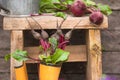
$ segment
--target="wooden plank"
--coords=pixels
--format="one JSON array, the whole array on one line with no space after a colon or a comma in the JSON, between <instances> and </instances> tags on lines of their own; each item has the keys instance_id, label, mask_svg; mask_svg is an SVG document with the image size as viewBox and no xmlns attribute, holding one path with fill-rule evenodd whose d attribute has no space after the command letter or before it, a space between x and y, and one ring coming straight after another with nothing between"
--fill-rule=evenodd
<instances>
[{"instance_id":1,"label":"wooden plank","mask_svg":"<svg viewBox=\"0 0 120 80\"><path fill-rule=\"evenodd\" d=\"M10 73L0 73L0 80L10 80Z\"/></svg>"},{"instance_id":2,"label":"wooden plank","mask_svg":"<svg viewBox=\"0 0 120 80\"><path fill-rule=\"evenodd\" d=\"M102 80L100 79L102 75L102 67L101 54L102 56L101 51L101 46L100 31L98 30L87 30L87 46L88 50L87 48L88 52L87 57L88 57L87 68L87 80Z\"/></svg>"},{"instance_id":3,"label":"wooden plank","mask_svg":"<svg viewBox=\"0 0 120 80\"><path fill-rule=\"evenodd\" d=\"M8 61L7 63L4 58L0 58L0 72L2 73L6 73L10 72L10 62ZM0 75L1 75L1 74L0 73ZM0 77L0 79L1 79L1 78Z\"/></svg>"},{"instance_id":4,"label":"wooden plank","mask_svg":"<svg viewBox=\"0 0 120 80\"><path fill-rule=\"evenodd\" d=\"M102 37L102 45L103 43L102 47L103 46L105 52L120 52L120 31L118 30L107 30L109 31L106 30L101 32L102 34L101 33Z\"/></svg>"},{"instance_id":5,"label":"wooden plank","mask_svg":"<svg viewBox=\"0 0 120 80\"><path fill-rule=\"evenodd\" d=\"M10 74L11 80L28 80L27 77L28 77L27 74L26 67L27 66L23 65L23 62L19 62L14 59L11 57L11 71L10 69L11 75ZM16 49L23 50L23 42L24 44L23 39L23 31L12 31L11 34L11 53L15 51ZM20 77L16 76L20 73L21 73ZM21 68L20 66L24 67L25 68ZM16 69L16 67L17 67L17 68ZM18 67L19 67L19 68L18 69ZM21 72L18 72L19 71Z\"/></svg>"},{"instance_id":6,"label":"wooden plank","mask_svg":"<svg viewBox=\"0 0 120 80\"><path fill-rule=\"evenodd\" d=\"M75 17L69 16L65 22L63 23L62 28L63 29L69 29L73 28L74 24L75 26L81 19L81 21L76 28L77 29L101 29L108 28L108 20L106 16L104 16L104 20L102 24L100 26L96 27L95 27L90 23L89 18L88 16L82 17ZM4 25L4 30L25 30L30 29L30 27L27 21L26 22L26 18L15 18L5 17L4 20L3 27ZM59 24L60 24L63 19L59 17L51 16L38 16L33 18L38 21L42 26L44 29L56 29L56 22L58 18ZM39 29L39 27L35 25L35 23L30 17L29 20L33 26L34 29Z\"/></svg>"},{"instance_id":7,"label":"wooden plank","mask_svg":"<svg viewBox=\"0 0 120 80\"><path fill-rule=\"evenodd\" d=\"M19 49L22 50L23 49L23 31L11 31L11 52L14 52L16 49ZM11 58L11 62L10 63L11 65L10 66L11 66L10 72L12 73L10 74L11 80L17 80L15 79L15 71L14 71L14 67L16 64L19 64L17 61L14 60L13 58ZM21 64L21 63L20 64Z\"/></svg>"},{"instance_id":8,"label":"wooden plank","mask_svg":"<svg viewBox=\"0 0 120 80\"><path fill-rule=\"evenodd\" d=\"M120 52L104 52L102 58L103 62L102 60L103 64L103 73L106 74L120 74L120 66L119 68L120 64ZM111 63L112 60L112 65ZM107 65L106 66L106 64L107 64Z\"/></svg>"},{"instance_id":9,"label":"wooden plank","mask_svg":"<svg viewBox=\"0 0 120 80\"><path fill-rule=\"evenodd\" d=\"M82 61L87 61L86 54L86 46L84 45L78 45L74 46L67 46L65 50L70 52L69 61L68 59L69 62ZM34 58L38 58L38 56L40 52L39 53L39 48L37 47L25 47L24 50L28 51L29 55L30 56ZM25 62L27 63L37 63L37 62L30 60L28 61Z\"/></svg>"}]
</instances>

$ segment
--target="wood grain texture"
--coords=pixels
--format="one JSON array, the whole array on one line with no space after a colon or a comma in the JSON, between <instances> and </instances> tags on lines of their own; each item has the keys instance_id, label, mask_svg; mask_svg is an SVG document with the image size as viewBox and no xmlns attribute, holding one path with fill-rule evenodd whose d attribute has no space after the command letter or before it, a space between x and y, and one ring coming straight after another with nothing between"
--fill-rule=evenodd
<instances>
[{"instance_id":1,"label":"wood grain texture","mask_svg":"<svg viewBox=\"0 0 120 80\"><path fill-rule=\"evenodd\" d=\"M113 13L108 18L109 23L108 24L109 24L109 27L108 30L111 30L111 31L117 31L117 30L120 30L120 22L119 22L120 21L120 18L119 17L120 17L120 10L119 11L113 11ZM120 2L119 2L119 5L120 5ZM107 2L109 2L108 0ZM105 1L105 0L104 0ZM112 0L111 1L112 1ZM120 1L120 0L119 0ZM116 2L116 1L115 1ZM116 6L116 5L115 5ZM119 7L120 7L120 6Z\"/></svg>"},{"instance_id":2,"label":"wood grain texture","mask_svg":"<svg viewBox=\"0 0 120 80\"><path fill-rule=\"evenodd\" d=\"M23 31L12 31L11 34L11 53L15 51L17 49L23 50L21 49L23 49ZM14 69L15 65L21 64L19 65L23 64L18 62L19 61L15 61L12 57L11 59L11 63L10 61L11 67L10 71L11 73L11 80L16 80L15 77L15 73Z\"/></svg>"},{"instance_id":3,"label":"wood grain texture","mask_svg":"<svg viewBox=\"0 0 120 80\"><path fill-rule=\"evenodd\" d=\"M104 51L107 52L105 51L110 52L120 52L120 31L118 30L113 31L111 30L106 31L108 30L104 31L101 31L102 37L101 35L102 39L102 46Z\"/></svg>"},{"instance_id":4,"label":"wood grain texture","mask_svg":"<svg viewBox=\"0 0 120 80\"><path fill-rule=\"evenodd\" d=\"M120 64L120 52L104 52L102 57L103 59L103 73L108 74L120 74L120 66L119 68ZM118 78L118 80L119 80L119 79Z\"/></svg>"},{"instance_id":5,"label":"wood grain texture","mask_svg":"<svg viewBox=\"0 0 120 80\"><path fill-rule=\"evenodd\" d=\"M4 73L0 73L0 80L10 80L10 73L6 72Z\"/></svg>"},{"instance_id":6,"label":"wood grain texture","mask_svg":"<svg viewBox=\"0 0 120 80\"><path fill-rule=\"evenodd\" d=\"M104 20L102 24L97 27L94 26L90 23L89 18L88 16L82 17L72 17L70 15L64 23L63 22L62 29L70 29L74 27L72 26L75 26L81 19L81 21L76 28L77 29L101 29L108 28L108 20L106 16L104 16ZM26 22L26 18L15 18L5 17L4 20L3 26L4 30L26 30L31 29L27 21ZM32 17L39 22L44 29L56 29L56 24L58 18L59 24L60 24L63 19L59 17L51 16L39 16L35 17ZM31 24L34 29L40 29L30 17L29 20Z\"/></svg>"},{"instance_id":7,"label":"wood grain texture","mask_svg":"<svg viewBox=\"0 0 120 80\"><path fill-rule=\"evenodd\" d=\"M79 45L75 45L77 46L67 46L65 50L70 52L70 54L68 62L82 61L87 61L86 54L86 46L84 45L79 46L81 45ZM34 58L38 58L38 56L40 52L39 53L39 48L37 47L27 47L23 49L27 51L28 51L29 55L30 56ZM25 62L28 63L37 63L37 62L29 60L30 61Z\"/></svg>"},{"instance_id":8,"label":"wood grain texture","mask_svg":"<svg viewBox=\"0 0 120 80\"><path fill-rule=\"evenodd\" d=\"M86 35L87 39L86 37L87 42L87 46L88 50L87 48L88 52L87 57L88 57L87 68L87 80L101 80L102 72L102 67L101 54L102 56L101 51L101 44L100 31L98 30L87 30L87 37Z\"/></svg>"},{"instance_id":9,"label":"wood grain texture","mask_svg":"<svg viewBox=\"0 0 120 80\"><path fill-rule=\"evenodd\" d=\"M120 10L120 6L119 6L120 4L120 0L108 0L110 1L104 0L93 0L98 3L106 4L110 6L112 10Z\"/></svg>"},{"instance_id":10,"label":"wood grain texture","mask_svg":"<svg viewBox=\"0 0 120 80\"><path fill-rule=\"evenodd\" d=\"M9 69L10 65L10 62L9 61L7 62L2 58L0 58L0 71L1 73L10 72L10 67Z\"/></svg>"},{"instance_id":11,"label":"wood grain texture","mask_svg":"<svg viewBox=\"0 0 120 80\"><path fill-rule=\"evenodd\" d=\"M4 58L6 54L10 53L10 50L8 49L0 49L0 57L3 58Z\"/></svg>"},{"instance_id":12,"label":"wood grain texture","mask_svg":"<svg viewBox=\"0 0 120 80\"><path fill-rule=\"evenodd\" d=\"M10 36L9 31L3 31L0 26L0 49L4 49L8 48L6 49L10 48Z\"/></svg>"}]
</instances>

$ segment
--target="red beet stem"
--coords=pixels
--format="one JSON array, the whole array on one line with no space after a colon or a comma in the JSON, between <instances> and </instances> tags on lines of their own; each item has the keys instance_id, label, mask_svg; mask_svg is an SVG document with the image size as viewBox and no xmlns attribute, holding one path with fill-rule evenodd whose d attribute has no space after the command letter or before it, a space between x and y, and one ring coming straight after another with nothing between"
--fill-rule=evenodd
<instances>
[{"instance_id":1,"label":"red beet stem","mask_svg":"<svg viewBox=\"0 0 120 80\"><path fill-rule=\"evenodd\" d=\"M40 63L40 60L38 59L33 58L29 56L25 58L28 58L35 61L39 61Z\"/></svg>"},{"instance_id":2,"label":"red beet stem","mask_svg":"<svg viewBox=\"0 0 120 80\"><path fill-rule=\"evenodd\" d=\"M68 42L69 44L69 41L65 41L61 43L58 45L58 48L64 49L65 46Z\"/></svg>"}]
</instances>

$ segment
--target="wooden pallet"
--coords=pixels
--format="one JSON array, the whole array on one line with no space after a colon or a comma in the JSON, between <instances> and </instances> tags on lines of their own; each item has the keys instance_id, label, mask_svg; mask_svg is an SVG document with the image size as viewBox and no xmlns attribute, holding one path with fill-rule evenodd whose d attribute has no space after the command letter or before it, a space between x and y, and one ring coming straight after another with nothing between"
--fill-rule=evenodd
<instances>
[{"instance_id":1,"label":"wooden pallet","mask_svg":"<svg viewBox=\"0 0 120 80\"><path fill-rule=\"evenodd\" d=\"M102 56L101 47L101 42L100 29L103 29L108 28L108 21L107 17L104 16L104 20L102 24L100 26L96 27L91 24L89 20L89 17L73 17L69 16L65 22L62 27L62 29L70 29L77 23L81 20L80 24L75 28L78 29L85 29L86 31L86 40L87 44L85 45L72 45L67 47L66 50L70 51L71 52L70 57L68 61L70 62L81 61L86 61L87 63L87 80L100 80L102 73L102 67L101 54ZM30 27L25 18L11 18L5 17L4 20L4 30L11 30L11 52L13 52L17 49L26 50L28 51L30 56L35 57L37 57L39 52L39 49L36 47L24 47L24 43L23 32L25 30L30 30ZM62 18L51 16L38 16L33 18L35 19L41 24L44 29L56 29L56 21L58 18L59 24L62 20ZM15 62L12 58L11 60L11 80L15 80L14 69ZM40 29L34 23L34 22L30 17L29 19L31 23L34 27L34 29ZM31 61L26 61L26 63L35 63L37 62Z\"/></svg>"}]
</instances>

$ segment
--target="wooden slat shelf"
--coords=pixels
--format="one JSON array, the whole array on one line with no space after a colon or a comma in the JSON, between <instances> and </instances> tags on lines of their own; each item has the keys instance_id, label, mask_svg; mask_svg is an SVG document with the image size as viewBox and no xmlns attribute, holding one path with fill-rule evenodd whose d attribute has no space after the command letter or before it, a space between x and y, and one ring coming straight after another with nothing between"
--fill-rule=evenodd
<instances>
[{"instance_id":1,"label":"wooden slat shelf","mask_svg":"<svg viewBox=\"0 0 120 80\"><path fill-rule=\"evenodd\" d=\"M68 16L67 20L65 21L62 27L62 29L69 29L73 28L74 24L75 26L81 19L81 21L76 28L77 29L101 29L108 28L108 20L106 16L104 16L104 20L102 24L97 27L94 26L90 23L89 18L88 16L82 17L76 17ZM27 30L31 29L27 21L26 22L26 18L15 18L5 17L4 20L4 25L3 23L4 27L4 30ZM63 19L59 17L51 16L38 16L36 17L32 17L39 22L42 26L44 29L56 29L56 24L58 18L59 23L60 25L60 23ZM31 18L29 18L30 21L33 26L34 29L39 29L39 28Z\"/></svg>"},{"instance_id":2,"label":"wooden slat shelf","mask_svg":"<svg viewBox=\"0 0 120 80\"><path fill-rule=\"evenodd\" d=\"M81 62L87 61L86 49L86 45L73 45L71 46L67 46L65 50L70 52L70 54L68 62L82 61ZM39 48L37 47L25 47L24 50L28 51L29 55L30 56L34 58L38 58L39 52ZM38 63L36 62L31 60L27 60L29 61L26 61L26 63ZM73 49L74 49L74 50L73 51Z\"/></svg>"}]
</instances>

